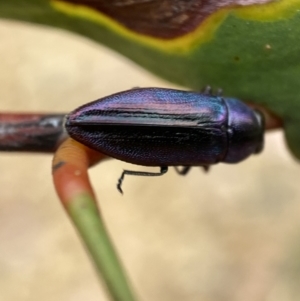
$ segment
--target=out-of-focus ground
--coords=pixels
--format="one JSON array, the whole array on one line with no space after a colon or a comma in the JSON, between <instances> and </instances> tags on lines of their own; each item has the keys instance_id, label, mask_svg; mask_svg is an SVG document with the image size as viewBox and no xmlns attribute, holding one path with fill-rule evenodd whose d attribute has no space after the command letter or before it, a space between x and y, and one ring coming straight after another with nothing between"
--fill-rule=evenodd
<instances>
[{"instance_id":1,"label":"out-of-focus ground","mask_svg":"<svg viewBox=\"0 0 300 301\"><path fill-rule=\"evenodd\" d=\"M292 301L300 299L300 188L298 180L300 176L300 165L288 154L281 132L267 134L264 153L235 166L219 164L206 175L197 167L186 177L180 177L172 170L161 178L127 177L123 186L125 193L123 197L117 191L116 182L123 168L142 169L114 160L108 161L92 169L90 173L108 228L133 284L141 301ZM0 300L11 301L81 301L108 300L78 237L63 210L54 191L51 178L51 155L0 153ZM43 27L34 27L26 24L0 21L0 111L29 111L66 112L84 103L112 93L134 87L157 86L171 87L169 83L161 81L118 55L86 39L65 32Z\"/></svg>"}]
</instances>

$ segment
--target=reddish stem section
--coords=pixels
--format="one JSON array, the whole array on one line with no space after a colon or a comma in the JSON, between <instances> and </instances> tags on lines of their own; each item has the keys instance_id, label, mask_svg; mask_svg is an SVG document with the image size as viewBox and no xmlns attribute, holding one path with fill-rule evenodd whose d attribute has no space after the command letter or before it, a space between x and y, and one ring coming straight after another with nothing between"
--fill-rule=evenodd
<instances>
[{"instance_id":1,"label":"reddish stem section","mask_svg":"<svg viewBox=\"0 0 300 301\"><path fill-rule=\"evenodd\" d=\"M55 187L60 199L65 207L67 207L69 202L71 201L79 195L84 194L95 200L95 196L88 176L88 168L106 157L105 155L90 149L70 138L67 138L60 146L54 155L53 162L53 176Z\"/></svg>"}]
</instances>

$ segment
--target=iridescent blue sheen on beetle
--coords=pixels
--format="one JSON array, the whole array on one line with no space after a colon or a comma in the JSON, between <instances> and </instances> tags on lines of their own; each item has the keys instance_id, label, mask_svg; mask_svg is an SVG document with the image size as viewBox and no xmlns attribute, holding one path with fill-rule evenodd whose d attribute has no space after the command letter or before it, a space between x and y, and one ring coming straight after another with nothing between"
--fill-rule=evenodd
<instances>
[{"instance_id":1,"label":"iridescent blue sheen on beetle","mask_svg":"<svg viewBox=\"0 0 300 301\"><path fill-rule=\"evenodd\" d=\"M138 88L111 95L82 106L72 112L67 116L65 126L70 136L80 142L111 157L134 164L149 166L208 166L219 162L234 163L240 162L252 154L260 152L263 147L264 122L261 114L236 99L201 93L159 88Z\"/></svg>"}]
</instances>

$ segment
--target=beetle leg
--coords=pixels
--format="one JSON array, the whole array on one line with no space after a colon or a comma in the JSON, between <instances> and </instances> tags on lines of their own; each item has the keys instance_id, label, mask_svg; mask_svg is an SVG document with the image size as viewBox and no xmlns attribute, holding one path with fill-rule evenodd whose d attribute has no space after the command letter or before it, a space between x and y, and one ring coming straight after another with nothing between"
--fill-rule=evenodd
<instances>
[{"instance_id":1,"label":"beetle leg","mask_svg":"<svg viewBox=\"0 0 300 301\"><path fill-rule=\"evenodd\" d=\"M187 174L190 170L192 166L184 166L181 170L176 166L174 166L174 167L176 171L179 175L183 175L183 176ZM203 168L205 172L208 172L210 168L210 166L206 165L205 166L201 166L201 168Z\"/></svg>"},{"instance_id":2,"label":"beetle leg","mask_svg":"<svg viewBox=\"0 0 300 301\"><path fill-rule=\"evenodd\" d=\"M202 166L200 167L204 169L204 172L208 172L210 168L210 166L206 165L204 166Z\"/></svg>"},{"instance_id":3,"label":"beetle leg","mask_svg":"<svg viewBox=\"0 0 300 301\"><path fill-rule=\"evenodd\" d=\"M121 186L123 182L125 175L129 175L144 176L160 176L164 174L168 171L168 167L166 166L161 166L160 168L160 172L150 172L136 171L124 170L121 175L121 176L118 181L117 186L117 190L118 188L119 192L123 194L123 192L121 188Z\"/></svg>"},{"instance_id":4,"label":"beetle leg","mask_svg":"<svg viewBox=\"0 0 300 301\"><path fill-rule=\"evenodd\" d=\"M179 175L183 175L183 176L185 175L190 171L191 167L192 166L185 166L181 169L180 169L176 166L174 166L174 167L176 171Z\"/></svg>"},{"instance_id":5,"label":"beetle leg","mask_svg":"<svg viewBox=\"0 0 300 301\"><path fill-rule=\"evenodd\" d=\"M207 87L206 85L202 91L203 94L212 95L213 95L211 86L207 85ZM222 96L223 94L223 90L222 88L218 88L217 91L216 96Z\"/></svg>"},{"instance_id":6,"label":"beetle leg","mask_svg":"<svg viewBox=\"0 0 300 301\"><path fill-rule=\"evenodd\" d=\"M207 87L206 85L202 91L203 94L212 95L212 90L211 86L207 85Z\"/></svg>"}]
</instances>

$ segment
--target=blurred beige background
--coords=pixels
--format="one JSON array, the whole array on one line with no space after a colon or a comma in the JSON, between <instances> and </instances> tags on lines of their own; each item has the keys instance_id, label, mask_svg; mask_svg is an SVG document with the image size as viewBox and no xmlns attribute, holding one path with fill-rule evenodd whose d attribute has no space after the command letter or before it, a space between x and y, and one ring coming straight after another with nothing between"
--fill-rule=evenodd
<instances>
[{"instance_id":1,"label":"blurred beige background","mask_svg":"<svg viewBox=\"0 0 300 301\"><path fill-rule=\"evenodd\" d=\"M91 175L108 228L140 299L144 301L281 301L298 300L300 296L300 191L298 180L300 176L300 165L292 159L285 147L281 132L267 135L265 152L235 166L218 164L206 175L197 167L187 177L180 177L172 170L160 178L127 177L123 186L125 193L123 198L116 189L116 183L122 169L130 165L114 160L108 161L92 169ZM0 153L0 300L11 301L81 301L108 300L88 258L54 191L50 173L51 155ZM86 39L62 31L1 20L0 25L0 91L1 111L43 111L66 112L84 103L114 92L134 87L157 86L171 87L169 83L161 81L118 55Z\"/></svg>"}]
</instances>

